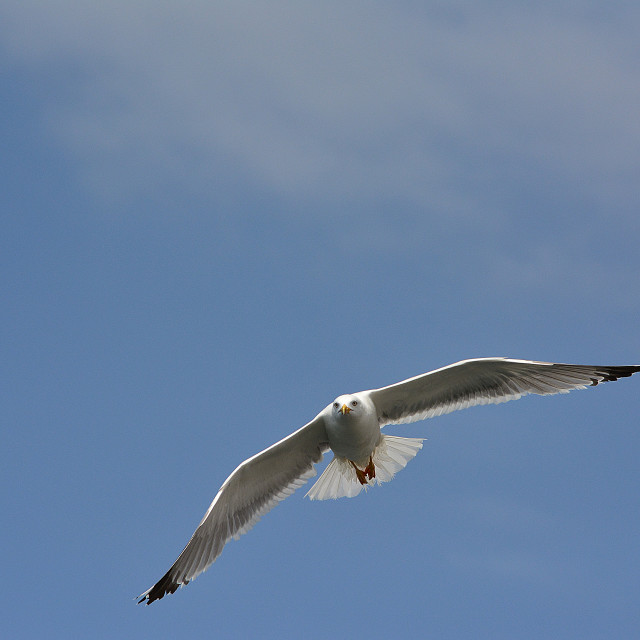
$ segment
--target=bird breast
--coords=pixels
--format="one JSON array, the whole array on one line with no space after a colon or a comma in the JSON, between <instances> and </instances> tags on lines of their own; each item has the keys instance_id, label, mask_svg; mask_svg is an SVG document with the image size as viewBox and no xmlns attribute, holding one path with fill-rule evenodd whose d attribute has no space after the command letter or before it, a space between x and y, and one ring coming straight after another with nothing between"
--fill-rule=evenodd
<instances>
[{"instance_id":1,"label":"bird breast","mask_svg":"<svg viewBox=\"0 0 640 640\"><path fill-rule=\"evenodd\" d=\"M377 417L374 413L362 411L352 411L345 415L332 413L327 421L327 433L329 440L329 444L335 455L354 461L357 465L367 464L369 457L379 443L382 437Z\"/></svg>"}]
</instances>

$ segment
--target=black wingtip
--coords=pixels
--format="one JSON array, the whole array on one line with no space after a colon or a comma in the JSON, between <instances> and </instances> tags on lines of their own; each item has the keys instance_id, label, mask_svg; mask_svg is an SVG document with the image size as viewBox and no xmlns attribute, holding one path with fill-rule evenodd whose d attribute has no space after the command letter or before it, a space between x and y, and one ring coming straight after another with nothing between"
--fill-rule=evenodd
<instances>
[{"instance_id":1,"label":"black wingtip","mask_svg":"<svg viewBox=\"0 0 640 640\"><path fill-rule=\"evenodd\" d=\"M139 596L138 604L142 604L144 601L148 605L157 600L161 599L167 594L172 594L183 584L188 584L188 580L185 580L181 583L177 582L171 574L171 571L170 571L164 576L146 592Z\"/></svg>"},{"instance_id":2,"label":"black wingtip","mask_svg":"<svg viewBox=\"0 0 640 640\"><path fill-rule=\"evenodd\" d=\"M621 378L628 378L639 371L640 371L640 365L631 365L623 366L625 365L617 367L599 367L597 373L599 377L597 378L591 378L591 386L594 387L602 382L613 382Z\"/></svg>"},{"instance_id":3,"label":"black wingtip","mask_svg":"<svg viewBox=\"0 0 640 640\"><path fill-rule=\"evenodd\" d=\"M166 591L163 589L156 589L155 585L150 591L142 595L138 601L138 605L144 603L148 605L157 600L163 598L166 593L171 593L174 591Z\"/></svg>"},{"instance_id":4,"label":"black wingtip","mask_svg":"<svg viewBox=\"0 0 640 640\"><path fill-rule=\"evenodd\" d=\"M597 372L598 378L591 378L591 386L595 386L603 382L615 381L621 378L628 377L640 371L640 365L630 365L626 366L617 366L599 367Z\"/></svg>"},{"instance_id":5,"label":"black wingtip","mask_svg":"<svg viewBox=\"0 0 640 640\"><path fill-rule=\"evenodd\" d=\"M137 604L141 604L144 603L149 604L155 600L161 598L163 595L153 597L151 594L153 589L155 585L146 592L142 594L137 597Z\"/></svg>"},{"instance_id":6,"label":"black wingtip","mask_svg":"<svg viewBox=\"0 0 640 640\"><path fill-rule=\"evenodd\" d=\"M610 381L614 381L620 378L628 377L640 371L640 365L630 365L628 366L614 366L605 368L602 373L603 377L602 382Z\"/></svg>"}]
</instances>

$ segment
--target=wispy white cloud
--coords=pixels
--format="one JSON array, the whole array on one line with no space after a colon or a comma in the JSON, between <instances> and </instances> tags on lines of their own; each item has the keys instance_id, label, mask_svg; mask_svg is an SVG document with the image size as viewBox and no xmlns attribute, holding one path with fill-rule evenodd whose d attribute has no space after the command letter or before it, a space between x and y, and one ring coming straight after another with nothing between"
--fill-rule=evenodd
<instances>
[{"instance_id":1,"label":"wispy white cloud","mask_svg":"<svg viewBox=\"0 0 640 640\"><path fill-rule=\"evenodd\" d=\"M612 202L621 216L636 193L634 170L640 159L640 126L636 117L640 94L640 79L634 45L638 10L611 7L608 22L597 15L597 2L581 13L552 5L535 8L433 3L417 10L411 3L367 5L277 3L175 4L109 2L94 5L72 2L8 2L2 9L5 47L16 66L68 76L66 86L58 84L43 112L54 135L83 159L85 167L113 187L142 189L168 179L186 188L204 191L241 180L291 199L316 198L370 203L384 197L444 215L499 217L499 191L509 192L512 166L519 166L521 181L535 180L542 188L559 182L588 200Z\"/></svg>"},{"instance_id":2,"label":"wispy white cloud","mask_svg":"<svg viewBox=\"0 0 640 640\"><path fill-rule=\"evenodd\" d=\"M362 246L396 254L428 251L446 265L452 248L467 254L482 287L495 291L571 292L575 296L636 308L637 262L622 269L603 255L627 255L638 235L638 167L640 163L640 78L636 42L640 11L634 7L600 2L521 5L458 3L301 4L296 2L170 3L108 1L92 5L71 0L58 2L5 2L0 11L6 66L46 86L39 106L44 130L75 160L79 177L94 195L109 202L141 198L158 200L166 192L204 197L217 216L235 215L248 192L275 200L272 210L316 222L339 218L344 238L356 230Z\"/></svg>"}]
</instances>

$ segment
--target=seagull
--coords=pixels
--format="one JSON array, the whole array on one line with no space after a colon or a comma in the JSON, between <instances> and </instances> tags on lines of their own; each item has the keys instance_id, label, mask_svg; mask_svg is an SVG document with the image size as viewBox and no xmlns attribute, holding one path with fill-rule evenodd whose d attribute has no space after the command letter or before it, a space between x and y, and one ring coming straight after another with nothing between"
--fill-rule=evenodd
<instances>
[{"instance_id":1,"label":"seagull","mask_svg":"<svg viewBox=\"0 0 640 640\"><path fill-rule=\"evenodd\" d=\"M314 465L321 461L324 453L331 450L335 456L307 494L312 501L356 496L365 488L388 481L413 458L422 447L423 438L407 438L383 434L380 429L387 425L414 422L477 405L501 403L531 394L550 395L588 387L630 376L640 370L640 366L588 366L503 358L479 358L464 360L385 387L339 396L307 424L290 435L241 463L224 482L182 553L162 578L140 596L138 602L149 604L187 584L208 568L218 558L228 540L238 538L252 528L261 517L315 475Z\"/></svg>"}]
</instances>

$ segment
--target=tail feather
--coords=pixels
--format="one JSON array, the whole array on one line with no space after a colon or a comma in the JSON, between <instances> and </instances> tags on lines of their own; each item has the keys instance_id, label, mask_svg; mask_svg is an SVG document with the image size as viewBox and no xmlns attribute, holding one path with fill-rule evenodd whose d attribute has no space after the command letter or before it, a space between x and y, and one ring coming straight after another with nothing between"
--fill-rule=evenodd
<instances>
[{"instance_id":1,"label":"tail feather","mask_svg":"<svg viewBox=\"0 0 640 640\"><path fill-rule=\"evenodd\" d=\"M358 480L354 469L350 461L343 457L335 456L323 473L306 495L313 500L336 499L342 497L354 497L360 493L363 488L391 480L397 472L406 466L422 447L423 438L407 438L383 434L381 439L372 456L376 476L368 481L367 485L362 485Z\"/></svg>"}]
</instances>

